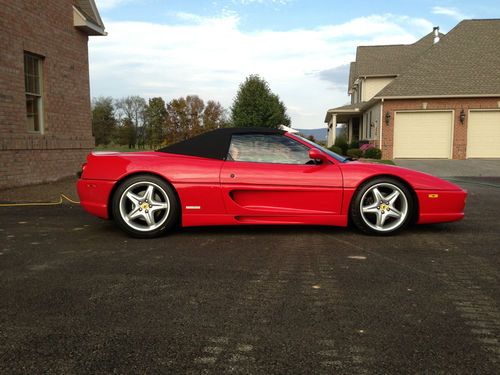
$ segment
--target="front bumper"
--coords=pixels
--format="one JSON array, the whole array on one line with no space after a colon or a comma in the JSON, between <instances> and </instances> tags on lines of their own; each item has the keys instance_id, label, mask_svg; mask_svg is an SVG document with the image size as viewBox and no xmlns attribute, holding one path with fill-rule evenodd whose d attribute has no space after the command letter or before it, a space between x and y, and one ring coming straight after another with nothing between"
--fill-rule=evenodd
<instances>
[{"instance_id":1,"label":"front bumper","mask_svg":"<svg viewBox=\"0 0 500 375\"><path fill-rule=\"evenodd\" d=\"M80 204L84 210L91 214L101 218L107 219L109 218L108 207L109 198L114 185L115 181L84 179L79 179L77 183L77 189L80 200Z\"/></svg>"},{"instance_id":2,"label":"front bumper","mask_svg":"<svg viewBox=\"0 0 500 375\"><path fill-rule=\"evenodd\" d=\"M432 191L428 190L416 191L419 203L419 218L417 222L419 224L424 224L444 222L449 222L461 220L464 216L464 211L466 200L467 192L461 189L460 190L444 191Z\"/></svg>"}]
</instances>

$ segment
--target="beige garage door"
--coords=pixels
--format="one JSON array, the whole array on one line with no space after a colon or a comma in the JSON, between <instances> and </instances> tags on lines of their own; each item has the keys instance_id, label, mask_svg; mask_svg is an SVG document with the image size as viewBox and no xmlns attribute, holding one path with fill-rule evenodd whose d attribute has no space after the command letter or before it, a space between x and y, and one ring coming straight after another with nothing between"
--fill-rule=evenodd
<instances>
[{"instance_id":1,"label":"beige garage door","mask_svg":"<svg viewBox=\"0 0 500 375\"><path fill-rule=\"evenodd\" d=\"M493 158L500 157L500 111L470 111L469 115L467 137L467 157L472 158Z\"/></svg>"},{"instance_id":2,"label":"beige garage door","mask_svg":"<svg viewBox=\"0 0 500 375\"><path fill-rule=\"evenodd\" d=\"M396 112L395 117L394 142L394 158L451 158L451 152L453 113L452 111L445 111L441 112Z\"/></svg>"}]
</instances>

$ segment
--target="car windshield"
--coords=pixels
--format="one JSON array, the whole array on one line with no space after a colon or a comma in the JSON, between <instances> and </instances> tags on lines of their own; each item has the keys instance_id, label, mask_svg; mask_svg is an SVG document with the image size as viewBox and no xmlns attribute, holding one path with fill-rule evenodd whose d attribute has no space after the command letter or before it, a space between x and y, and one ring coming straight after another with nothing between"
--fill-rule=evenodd
<instances>
[{"instance_id":1,"label":"car windshield","mask_svg":"<svg viewBox=\"0 0 500 375\"><path fill-rule=\"evenodd\" d=\"M331 156L337 160L343 163L350 161L352 161L350 159L337 154L331 151L326 148L319 145L303 137L294 134L295 137L299 138L315 148L316 148L327 154Z\"/></svg>"}]
</instances>

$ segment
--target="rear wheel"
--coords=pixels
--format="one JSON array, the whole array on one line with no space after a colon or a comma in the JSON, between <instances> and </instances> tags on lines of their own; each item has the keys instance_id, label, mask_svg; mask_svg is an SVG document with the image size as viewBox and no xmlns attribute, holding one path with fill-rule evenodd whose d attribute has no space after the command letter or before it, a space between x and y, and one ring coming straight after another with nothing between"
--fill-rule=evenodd
<instances>
[{"instance_id":1,"label":"rear wheel","mask_svg":"<svg viewBox=\"0 0 500 375\"><path fill-rule=\"evenodd\" d=\"M402 183L396 179L388 178L377 178L366 183L358 190L351 205L350 213L352 221L361 231L371 234L377 234L381 235L394 233L404 228L409 222L413 215L415 207L410 190Z\"/></svg>"},{"instance_id":2,"label":"rear wheel","mask_svg":"<svg viewBox=\"0 0 500 375\"><path fill-rule=\"evenodd\" d=\"M134 237L145 238L150 238L158 236L172 228L178 218L179 206L176 195L171 186L158 177L146 175L138 175L130 178L121 183L114 195L112 201L112 206L113 216L119 227Z\"/></svg>"}]
</instances>

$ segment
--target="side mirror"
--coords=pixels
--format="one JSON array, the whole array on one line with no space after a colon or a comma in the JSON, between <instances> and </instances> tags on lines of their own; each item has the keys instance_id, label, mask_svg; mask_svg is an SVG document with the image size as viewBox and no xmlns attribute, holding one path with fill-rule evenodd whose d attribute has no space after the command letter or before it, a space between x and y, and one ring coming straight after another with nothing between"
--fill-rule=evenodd
<instances>
[{"instance_id":1,"label":"side mirror","mask_svg":"<svg viewBox=\"0 0 500 375\"><path fill-rule=\"evenodd\" d=\"M309 158L316 161L326 162L327 160L326 155L316 148L311 148L309 151Z\"/></svg>"}]
</instances>

